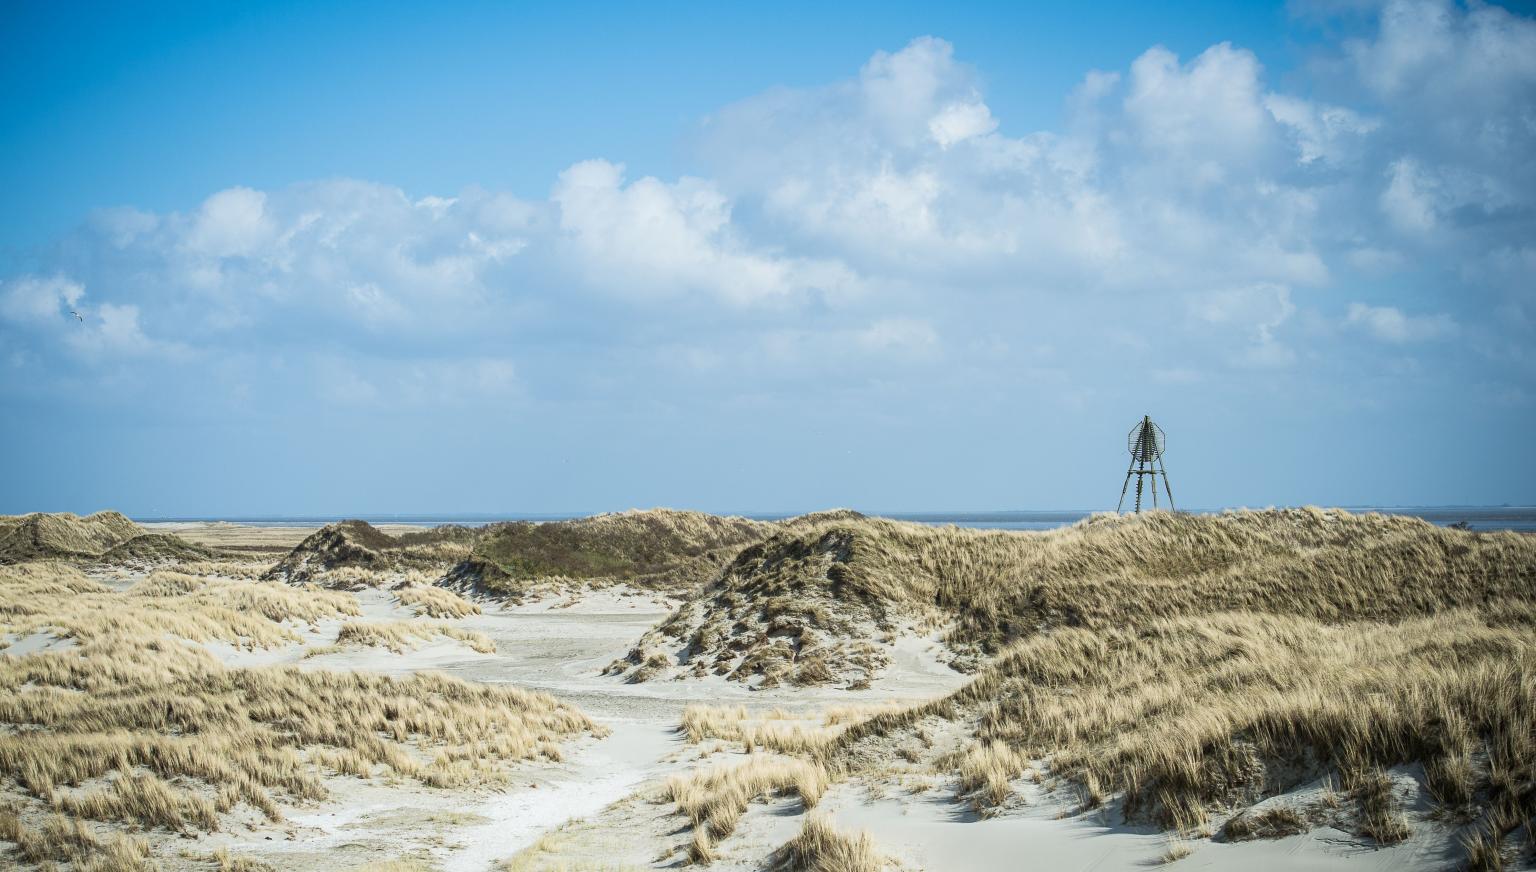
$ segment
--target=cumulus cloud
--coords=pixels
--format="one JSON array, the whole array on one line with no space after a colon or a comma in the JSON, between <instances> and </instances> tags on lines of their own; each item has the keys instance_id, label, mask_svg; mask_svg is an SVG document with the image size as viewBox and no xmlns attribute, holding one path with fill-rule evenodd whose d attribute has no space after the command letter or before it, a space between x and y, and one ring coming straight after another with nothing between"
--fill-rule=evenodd
<instances>
[{"instance_id":1,"label":"cumulus cloud","mask_svg":"<svg viewBox=\"0 0 1536 872\"><path fill-rule=\"evenodd\" d=\"M182 243L190 252L215 258L253 255L271 239L274 229L266 211L266 194L242 186L218 192L206 199L190 221L190 225L182 238Z\"/></svg>"},{"instance_id":2,"label":"cumulus cloud","mask_svg":"<svg viewBox=\"0 0 1536 872\"><path fill-rule=\"evenodd\" d=\"M625 185L622 166L601 160L580 162L562 172L551 198L559 209L561 229L572 260L593 284L621 295L668 296L685 291L701 291L733 303L749 303L812 291L834 296L854 291L856 283L852 274L837 262L769 256L749 250L735 238L730 226L731 210L727 198L709 181L686 177L671 185L649 176Z\"/></svg>"},{"instance_id":3,"label":"cumulus cloud","mask_svg":"<svg viewBox=\"0 0 1536 872\"><path fill-rule=\"evenodd\" d=\"M1280 84L1251 50L1224 41L1186 57L1154 45L1111 70L1084 71L1059 130L1011 131L989 103L985 81L953 44L929 35L877 52L845 78L812 88L778 88L725 106L701 123L692 175L630 177L617 159L574 159L539 199L479 189L409 193L384 183L344 179L214 192L181 212L103 209L32 271L0 284L0 329L11 360L143 358L170 347L210 360L267 353L319 373L303 382L332 401L366 405L434 394L504 396L563 369L537 360L556 355L622 371L614 356L690 373L843 372L915 359L1004 368L1045 343L1067 350L1105 344L1148 365L1160 385L1209 385L1225 371L1326 361L1343 325L1395 348L1437 338L1449 349L1479 326L1503 348L1527 345L1536 307L1528 266L1536 230L1536 125L1536 23L1496 7L1393 1L1371 23ZM1369 282L1374 302L1339 311L1339 290ZM1398 286L1446 314L1413 315L1392 295ZM88 304L89 324L71 334L60 333L68 306ZM581 384L609 384L620 378L604 371Z\"/></svg>"}]
</instances>

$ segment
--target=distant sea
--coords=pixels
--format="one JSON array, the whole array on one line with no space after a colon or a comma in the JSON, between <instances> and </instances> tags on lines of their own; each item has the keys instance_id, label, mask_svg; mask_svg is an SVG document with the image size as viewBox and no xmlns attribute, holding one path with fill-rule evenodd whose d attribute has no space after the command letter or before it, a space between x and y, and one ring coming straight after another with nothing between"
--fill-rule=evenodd
<instances>
[{"instance_id":1,"label":"distant sea","mask_svg":"<svg viewBox=\"0 0 1536 872\"><path fill-rule=\"evenodd\" d=\"M1343 506L1352 512L1377 512L1418 517L1435 524L1445 526L1463 522L1472 530L1512 530L1536 533L1536 507L1443 506L1409 507ZM1092 513L1079 510L1050 510L1046 511L1022 511L869 513L893 519L933 525L951 525L974 528L1018 530L1043 530L1072 524ZM582 516L565 514L398 514L366 515L348 516L377 524L404 524L430 526L445 524L480 526L501 521L553 521ZM258 526L315 526L342 520L341 516L260 516L256 517L194 518L137 518L145 522L200 522L223 521ZM741 513L748 517L760 520L777 520L792 516L788 514Z\"/></svg>"}]
</instances>

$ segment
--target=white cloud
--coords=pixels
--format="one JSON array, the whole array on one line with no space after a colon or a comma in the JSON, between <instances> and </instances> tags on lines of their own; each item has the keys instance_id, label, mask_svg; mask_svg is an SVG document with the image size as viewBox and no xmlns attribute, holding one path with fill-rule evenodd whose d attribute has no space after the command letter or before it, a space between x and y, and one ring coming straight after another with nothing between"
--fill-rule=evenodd
<instances>
[{"instance_id":1,"label":"white cloud","mask_svg":"<svg viewBox=\"0 0 1536 872\"><path fill-rule=\"evenodd\" d=\"M1362 330L1378 340L1393 343L1404 343L1447 338L1457 335L1459 327L1452 318L1443 314L1414 316L1406 314L1397 308L1388 306L1376 307L1361 303L1352 303L1348 309L1344 324Z\"/></svg>"},{"instance_id":2,"label":"white cloud","mask_svg":"<svg viewBox=\"0 0 1536 872\"><path fill-rule=\"evenodd\" d=\"M1230 164L1243 164L1255 157L1273 134L1273 119L1263 106L1259 64L1253 53L1222 43L1208 49L1187 64L1181 66L1176 55L1160 46L1147 51L1132 64L1129 92L1125 100L1125 112L1143 144L1175 156L1200 162L1202 173L1222 172Z\"/></svg>"},{"instance_id":3,"label":"white cloud","mask_svg":"<svg viewBox=\"0 0 1536 872\"><path fill-rule=\"evenodd\" d=\"M1366 137L1380 126L1379 120L1367 118L1347 108L1324 105L1282 94L1268 94L1262 102L1275 120L1290 129L1298 154L1298 161L1303 164L1323 163L1340 164L1356 157Z\"/></svg>"},{"instance_id":4,"label":"white cloud","mask_svg":"<svg viewBox=\"0 0 1536 872\"><path fill-rule=\"evenodd\" d=\"M751 251L737 240L730 225L730 203L711 182L686 177L671 185L649 176L624 184L622 167L599 159L577 163L562 173L552 195L574 266L599 288L618 294L637 297L674 296L683 291L702 291L731 303L745 304L814 291L834 298L855 291L856 281L849 271L832 261L776 257Z\"/></svg>"},{"instance_id":5,"label":"white cloud","mask_svg":"<svg viewBox=\"0 0 1536 872\"><path fill-rule=\"evenodd\" d=\"M35 323L71 317L68 310L79 305L79 301L84 295L84 286L59 274L51 277L23 276L0 284L0 314L15 322L31 322Z\"/></svg>"},{"instance_id":6,"label":"white cloud","mask_svg":"<svg viewBox=\"0 0 1536 872\"><path fill-rule=\"evenodd\" d=\"M1222 42L1186 59L1154 46L1115 70L1092 70L1069 96L1063 129L1004 134L980 76L942 38L920 37L821 87L772 90L726 107L702 124L695 175L628 178L616 160L572 162L540 200L483 190L410 194L384 183L338 179L264 190L229 188L183 212L101 211L34 270L0 285L6 345L45 360L54 350L141 358L172 336L212 359L231 347L323 348L343 359L391 354L422 364L420 370L352 366L331 379L337 394L376 401L468 383L490 392L560 367L481 365L517 348L517 357L578 349L594 358L635 342L636 355L694 375L783 371L825 375L983 345L998 370L1044 341L1072 350L1104 339L1126 358L1155 359L1162 383L1177 384L1215 358L1232 367L1322 361L1339 322L1308 329L1332 288L1372 280L1377 307L1352 308L1347 327L1390 343L1472 335L1481 321L1507 345L1527 343L1536 311L1528 266L1536 216L1536 126L1529 124L1536 79L1531 20L1489 7L1393 2L1373 34L1335 49L1328 82L1304 67L1282 88L1251 51ZM1388 282L1415 283L1444 282L1445 316L1405 316ZM90 288L90 322L60 344L65 309ZM1191 336L1218 349L1199 365L1179 357ZM1149 310L1169 331L1146 329Z\"/></svg>"},{"instance_id":7,"label":"white cloud","mask_svg":"<svg viewBox=\"0 0 1536 872\"><path fill-rule=\"evenodd\" d=\"M236 187L219 192L206 199L194 217L191 226L182 241L190 252L217 258L251 255L255 253L272 237L274 229L266 212L266 195L262 192L242 187Z\"/></svg>"},{"instance_id":8,"label":"white cloud","mask_svg":"<svg viewBox=\"0 0 1536 872\"><path fill-rule=\"evenodd\" d=\"M989 108L978 100L953 103L945 107L929 121L929 130L932 137L943 149L972 138L993 132L997 126L997 121L991 115Z\"/></svg>"}]
</instances>

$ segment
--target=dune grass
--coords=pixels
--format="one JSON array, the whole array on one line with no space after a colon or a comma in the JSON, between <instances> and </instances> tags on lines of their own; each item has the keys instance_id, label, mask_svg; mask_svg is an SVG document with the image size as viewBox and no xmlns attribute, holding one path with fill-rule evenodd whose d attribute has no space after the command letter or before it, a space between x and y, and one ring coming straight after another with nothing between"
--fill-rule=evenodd
<instances>
[{"instance_id":1,"label":"dune grass","mask_svg":"<svg viewBox=\"0 0 1536 872\"><path fill-rule=\"evenodd\" d=\"M479 685L429 672L404 678L283 668L229 668L190 640L261 648L290 643L297 635L281 621L309 622L357 613L350 594L276 584L222 581L160 571L122 593L97 583L66 564L34 563L0 568L0 619L6 632L45 630L75 641L73 649L0 659L0 787L14 799L1 821L20 855L34 861L98 863L98 868L147 868L136 844L99 837L81 821L96 820L161 831L210 831L243 807L278 821L282 805L323 798L326 774L409 778L434 788L498 782L515 761L561 757L559 743L580 734L605 732L578 711L542 693Z\"/></svg>"},{"instance_id":2,"label":"dune grass","mask_svg":"<svg viewBox=\"0 0 1536 872\"><path fill-rule=\"evenodd\" d=\"M847 728L882 713L898 712L906 708L898 702L872 705L841 705L814 712L796 714L777 708L766 711L751 712L744 706L716 706L692 704L685 707L679 727L689 743L697 743L709 738L741 743L743 752L762 749L788 755L809 756L822 751Z\"/></svg>"},{"instance_id":3,"label":"dune grass","mask_svg":"<svg viewBox=\"0 0 1536 872\"><path fill-rule=\"evenodd\" d=\"M493 653L497 650L494 642L485 634L442 623L418 621L385 621L377 622L349 621L341 625L337 639L337 645L382 646L397 654L414 649L419 641L436 636L442 636L462 642L480 653Z\"/></svg>"},{"instance_id":4,"label":"dune grass","mask_svg":"<svg viewBox=\"0 0 1536 872\"><path fill-rule=\"evenodd\" d=\"M150 861L150 847L141 839L121 834L100 835L83 821L59 814L43 814L35 825L25 823L15 806L0 806L0 840L15 844L15 852L20 858L45 868L56 863L69 863L76 872L152 872L158 867Z\"/></svg>"},{"instance_id":5,"label":"dune grass","mask_svg":"<svg viewBox=\"0 0 1536 872\"><path fill-rule=\"evenodd\" d=\"M770 796L792 794L798 796L804 808L809 809L816 805L829 784L827 773L819 764L799 758L769 753L750 753L739 761L708 766L694 772L669 778L665 787L665 797L676 805L677 811L688 818L693 831L691 852L695 855L695 862L707 862L712 856L713 844L733 833L741 816L753 800Z\"/></svg>"},{"instance_id":6,"label":"dune grass","mask_svg":"<svg viewBox=\"0 0 1536 872\"><path fill-rule=\"evenodd\" d=\"M86 558L95 557L146 532L119 512L105 511L82 517L69 513L35 513L18 516L0 516L0 564L40 559L69 557Z\"/></svg>"},{"instance_id":7,"label":"dune grass","mask_svg":"<svg viewBox=\"0 0 1536 872\"><path fill-rule=\"evenodd\" d=\"M768 868L774 872L878 872L893 867L892 863L877 851L871 838L864 832L851 834L838 830L823 814L812 814L807 817L799 833L772 856Z\"/></svg>"},{"instance_id":8,"label":"dune grass","mask_svg":"<svg viewBox=\"0 0 1536 872\"><path fill-rule=\"evenodd\" d=\"M855 726L839 741L845 754L862 741L905 728L928 715L975 718L976 744L958 764L959 783L981 807L1002 803L1023 760L1044 759L1054 775L1079 783L1090 806L1107 794L1123 796L1125 813L1189 831L1203 828L1210 813L1249 805L1327 771L1338 772L1358 807L1359 833L1388 844L1408 835L1382 768L1424 762L1431 793L1524 823L1536 809L1536 645L1528 627L1507 625L1514 613L1505 610L1493 621L1470 609L1399 621L1326 624L1307 618L1233 612L1204 617L1159 618L1125 629L1060 628L1015 645L964 689L941 701Z\"/></svg>"},{"instance_id":9,"label":"dune grass","mask_svg":"<svg viewBox=\"0 0 1536 872\"><path fill-rule=\"evenodd\" d=\"M480 606L447 589L428 584L413 583L396 589L395 594L400 604L412 608L416 614L434 618L461 618L483 613Z\"/></svg>"},{"instance_id":10,"label":"dune grass","mask_svg":"<svg viewBox=\"0 0 1536 872\"><path fill-rule=\"evenodd\" d=\"M627 659L612 667L640 680L667 674L670 662L693 675L716 674L771 683L813 684L847 680L849 687L866 686L889 662L886 650L872 641L907 626L941 627L955 663L970 671L1016 641L1056 627L1115 629L1153 619L1236 611L1307 617L1324 623L1399 619L1499 601L1536 602L1536 538L1514 533L1472 533L1435 527L1418 519L1317 509L1290 509L1193 516L1154 511L1132 516L1096 516L1069 527L1034 533L943 528L866 518L844 518L786 528L742 551L700 595L643 637Z\"/></svg>"}]
</instances>

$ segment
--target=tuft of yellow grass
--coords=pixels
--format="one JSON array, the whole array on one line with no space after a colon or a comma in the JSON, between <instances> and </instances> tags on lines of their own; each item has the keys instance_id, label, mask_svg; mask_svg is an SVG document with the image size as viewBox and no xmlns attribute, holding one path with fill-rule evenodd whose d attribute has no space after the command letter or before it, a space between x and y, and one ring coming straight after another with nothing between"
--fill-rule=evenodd
<instances>
[{"instance_id":1,"label":"tuft of yellow grass","mask_svg":"<svg viewBox=\"0 0 1536 872\"><path fill-rule=\"evenodd\" d=\"M806 756L821 753L846 729L878 715L902 711L906 707L894 702L874 705L844 705L831 707L820 712L792 713L779 708L767 711L749 712L745 706L716 706L692 704L685 707L679 727L689 742L695 743L711 738L742 743L743 750L763 749L783 754Z\"/></svg>"},{"instance_id":2,"label":"tuft of yellow grass","mask_svg":"<svg viewBox=\"0 0 1536 872\"><path fill-rule=\"evenodd\" d=\"M1012 793L1012 780L1022 775L1029 765L1027 758L1002 741L995 739L975 744L964 753L957 767L959 793L971 796L973 807L984 816L1001 807Z\"/></svg>"},{"instance_id":3,"label":"tuft of yellow grass","mask_svg":"<svg viewBox=\"0 0 1536 872\"><path fill-rule=\"evenodd\" d=\"M401 605L410 607L419 615L434 618L460 618L483 613L480 606L447 589L428 584L413 583L396 589L395 594Z\"/></svg>"},{"instance_id":4,"label":"tuft of yellow grass","mask_svg":"<svg viewBox=\"0 0 1536 872\"><path fill-rule=\"evenodd\" d=\"M418 641L436 636L442 636L463 642L479 653L495 653L497 649L494 642L485 634L441 623L414 621L393 621L375 622L349 621L341 625L337 639L337 645L352 644L385 647L397 654L415 648Z\"/></svg>"},{"instance_id":5,"label":"tuft of yellow grass","mask_svg":"<svg viewBox=\"0 0 1536 872\"><path fill-rule=\"evenodd\" d=\"M32 826L23 821L16 807L0 807L0 840L15 843L17 852L22 858L40 866L50 866L55 863L70 863L76 872L156 872L157 866L150 861L149 844L135 837L118 834L101 837L83 821L58 814L44 814L38 826Z\"/></svg>"},{"instance_id":6,"label":"tuft of yellow grass","mask_svg":"<svg viewBox=\"0 0 1536 872\"><path fill-rule=\"evenodd\" d=\"M220 848L212 854L212 859L216 863L218 872L272 872L273 867L266 863L249 857L230 854L226 848Z\"/></svg>"},{"instance_id":7,"label":"tuft of yellow grass","mask_svg":"<svg viewBox=\"0 0 1536 872\"><path fill-rule=\"evenodd\" d=\"M798 796L806 809L816 806L829 783L827 773L820 765L806 760L777 754L750 753L740 762L710 766L689 774L673 776L667 782L665 792L667 799L675 803L678 812L688 817L698 839L702 838L704 847L729 836L752 800L762 797L792 793ZM701 838L697 833L702 830L707 830Z\"/></svg>"},{"instance_id":8,"label":"tuft of yellow grass","mask_svg":"<svg viewBox=\"0 0 1536 872\"><path fill-rule=\"evenodd\" d=\"M772 856L769 868L775 872L880 872L895 865L877 851L871 838L864 832L849 834L837 829L825 815L817 813L807 816L800 832Z\"/></svg>"}]
</instances>

